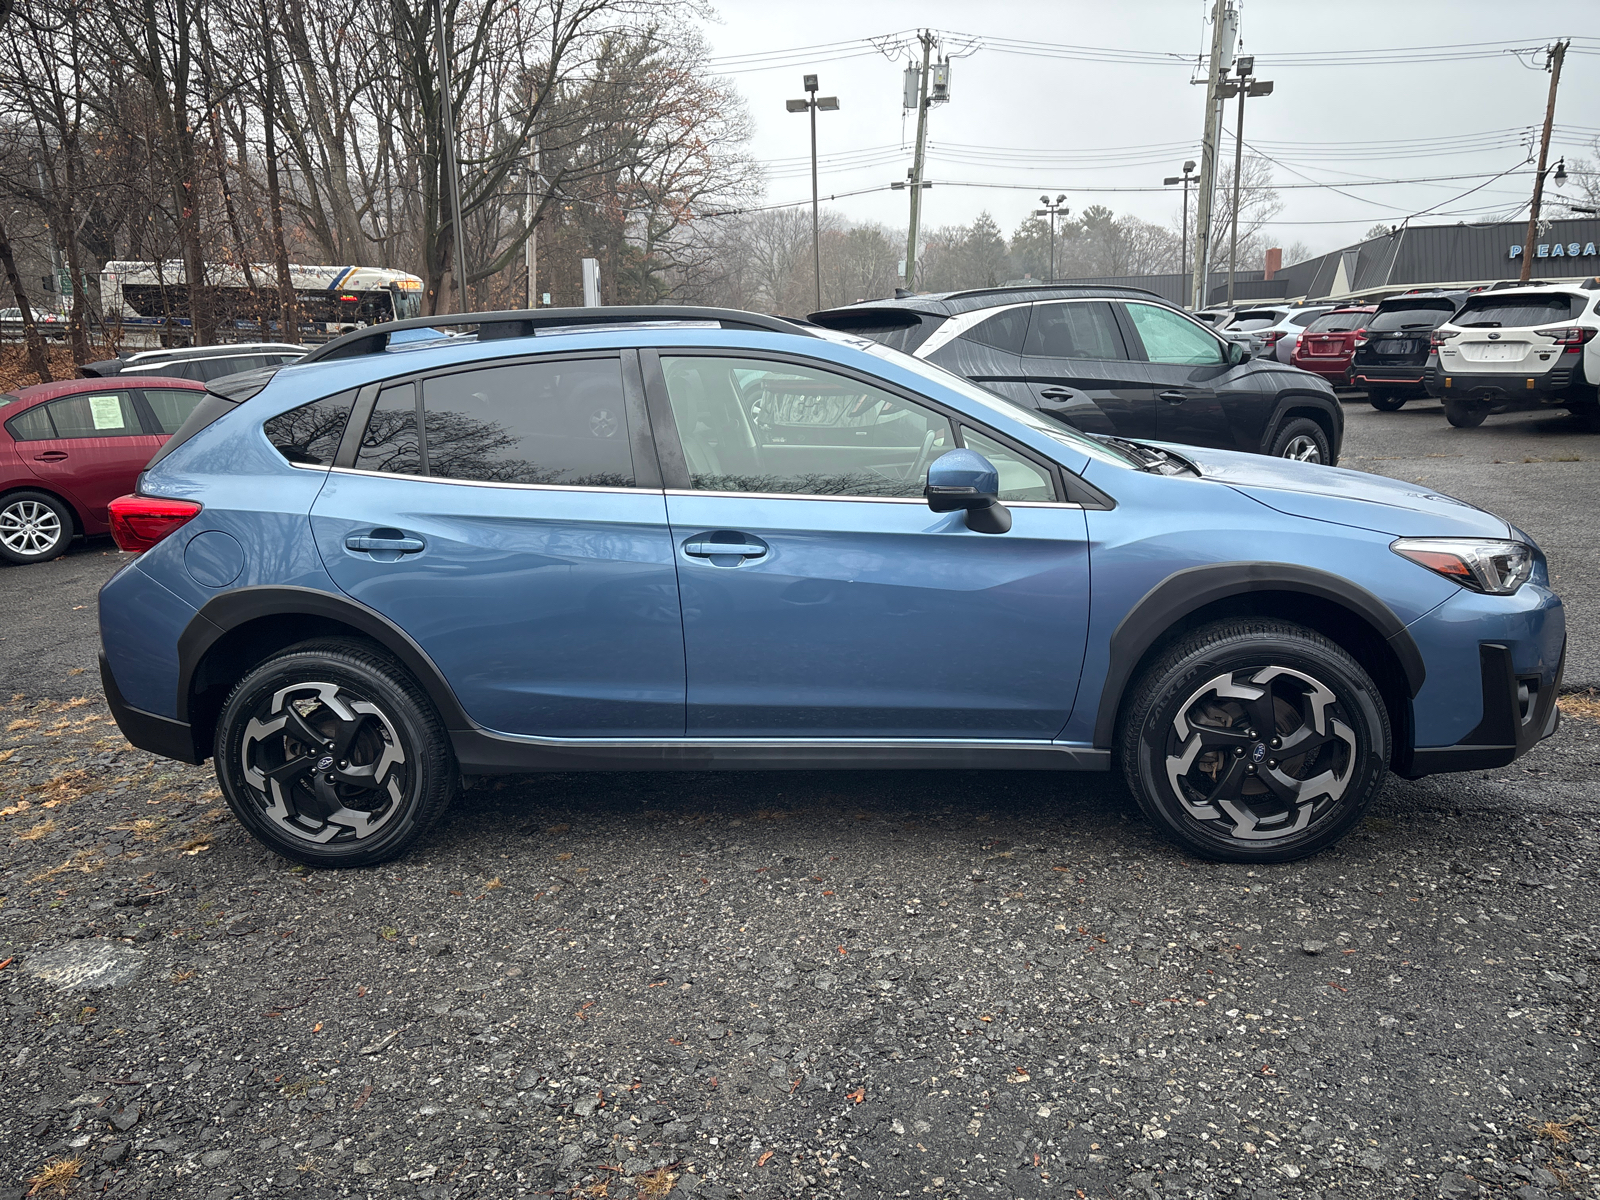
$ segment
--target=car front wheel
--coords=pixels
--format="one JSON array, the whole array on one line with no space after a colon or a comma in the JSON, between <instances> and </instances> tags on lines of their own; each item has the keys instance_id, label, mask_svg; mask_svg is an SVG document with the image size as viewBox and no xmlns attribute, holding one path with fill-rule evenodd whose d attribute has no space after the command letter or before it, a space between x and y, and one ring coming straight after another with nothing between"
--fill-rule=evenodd
<instances>
[{"instance_id":1,"label":"car front wheel","mask_svg":"<svg viewBox=\"0 0 1600 1200\"><path fill-rule=\"evenodd\" d=\"M1333 466L1334 461L1327 435L1319 423L1309 418L1304 417L1287 420L1274 439L1270 452L1272 456Z\"/></svg>"},{"instance_id":2,"label":"car front wheel","mask_svg":"<svg viewBox=\"0 0 1600 1200\"><path fill-rule=\"evenodd\" d=\"M0 500L0 557L15 564L28 564L46 561L62 554L73 537L74 527L72 516L63 503L47 493L36 491L18 491Z\"/></svg>"},{"instance_id":3,"label":"car front wheel","mask_svg":"<svg viewBox=\"0 0 1600 1200\"><path fill-rule=\"evenodd\" d=\"M219 716L214 750L216 771L229 806L253 836L278 854L310 866L365 866L395 857L424 833L449 804L457 772L449 740L430 701L405 670L367 644L337 639L300 643L261 663L234 687Z\"/></svg>"},{"instance_id":4,"label":"car front wheel","mask_svg":"<svg viewBox=\"0 0 1600 1200\"><path fill-rule=\"evenodd\" d=\"M1309 856L1335 843L1352 828L1382 788L1391 749L1388 716L1375 685L1357 662L1326 637L1289 622L1249 618L1215 623L1183 637L1144 672L1130 694L1119 731L1119 749L1128 784L1144 813L1167 838L1204 857L1233 862L1282 862Z\"/></svg>"}]
</instances>

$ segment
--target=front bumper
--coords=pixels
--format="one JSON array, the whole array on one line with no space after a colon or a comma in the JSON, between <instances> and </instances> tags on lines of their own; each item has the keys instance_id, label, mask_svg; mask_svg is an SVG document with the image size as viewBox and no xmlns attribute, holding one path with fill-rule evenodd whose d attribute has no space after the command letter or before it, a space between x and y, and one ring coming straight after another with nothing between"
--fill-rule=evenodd
<instances>
[{"instance_id":1,"label":"front bumper","mask_svg":"<svg viewBox=\"0 0 1600 1200\"><path fill-rule=\"evenodd\" d=\"M113 717L122 733L135 747L163 757L194 764L204 761L204 756L196 747L192 727L187 723L150 713L132 706L123 697L105 654L101 652L98 657L103 689Z\"/></svg>"},{"instance_id":2,"label":"front bumper","mask_svg":"<svg viewBox=\"0 0 1600 1200\"><path fill-rule=\"evenodd\" d=\"M1482 720L1454 746L1415 748L1399 773L1409 779L1432 774L1504 767L1558 729L1560 714L1556 701L1563 675L1566 645L1564 639L1552 682L1545 682L1539 674L1522 674L1516 670L1511 646L1494 642L1479 643L1479 654L1482 694Z\"/></svg>"},{"instance_id":3,"label":"front bumper","mask_svg":"<svg viewBox=\"0 0 1600 1200\"><path fill-rule=\"evenodd\" d=\"M1472 400L1493 404L1538 403L1561 402L1574 383L1575 367L1558 365L1541 373L1527 374L1454 372L1433 365L1425 369L1424 380L1428 394L1434 398Z\"/></svg>"}]
</instances>

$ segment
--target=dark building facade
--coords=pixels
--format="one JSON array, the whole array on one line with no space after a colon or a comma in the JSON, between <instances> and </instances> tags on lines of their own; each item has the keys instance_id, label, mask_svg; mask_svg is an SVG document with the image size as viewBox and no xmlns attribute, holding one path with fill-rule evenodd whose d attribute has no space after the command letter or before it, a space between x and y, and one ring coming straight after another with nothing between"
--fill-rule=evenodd
<instances>
[{"instance_id":1,"label":"dark building facade","mask_svg":"<svg viewBox=\"0 0 1600 1200\"><path fill-rule=\"evenodd\" d=\"M1527 222L1507 222L1480 226L1462 224L1400 227L1394 232L1291 265L1266 278L1263 271L1239 272L1235 278L1235 302L1274 300L1374 300L1409 289L1438 286L1470 287L1519 277ZM1600 218L1556 219L1543 224L1535 240L1532 279L1552 281L1574 281L1600 275ZM1189 298L1189 274L1170 274L1061 280L1063 284L1143 287L1185 306ZM1224 272L1211 275L1207 304L1223 304L1227 295L1227 276Z\"/></svg>"}]
</instances>

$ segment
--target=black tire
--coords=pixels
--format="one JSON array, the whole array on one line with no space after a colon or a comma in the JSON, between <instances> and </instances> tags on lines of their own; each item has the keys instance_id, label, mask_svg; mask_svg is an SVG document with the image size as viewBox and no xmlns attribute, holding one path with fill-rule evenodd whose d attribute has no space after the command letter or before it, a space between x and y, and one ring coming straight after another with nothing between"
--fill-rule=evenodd
<instances>
[{"instance_id":1,"label":"black tire","mask_svg":"<svg viewBox=\"0 0 1600 1200\"><path fill-rule=\"evenodd\" d=\"M1569 411L1582 430L1586 432L1600 432L1600 405L1593 401L1585 401L1569 405Z\"/></svg>"},{"instance_id":2,"label":"black tire","mask_svg":"<svg viewBox=\"0 0 1600 1200\"><path fill-rule=\"evenodd\" d=\"M458 771L448 736L431 702L406 671L372 646L355 640L327 639L294 645L255 667L232 690L218 719L214 751L217 776L231 809L254 837L280 855L314 867L370 866L397 856L426 831L448 806Z\"/></svg>"},{"instance_id":3,"label":"black tire","mask_svg":"<svg viewBox=\"0 0 1600 1200\"><path fill-rule=\"evenodd\" d=\"M1310 418L1301 417L1288 420L1277 432L1269 452L1271 456L1330 465L1334 465L1336 461L1331 449L1326 432L1318 422Z\"/></svg>"},{"instance_id":4,"label":"black tire","mask_svg":"<svg viewBox=\"0 0 1600 1200\"><path fill-rule=\"evenodd\" d=\"M11 493L0 499L0 559L21 565L43 562L56 558L65 552L75 533L74 519L70 508L56 497L41 491L25 490Z\"/></svg>"},{"instance_id":5,"label":"black tire","mask_svg":"<svg viewBox=\"0 0 1600 1200\"><path fill-rule=\"evenodd\" d=\"M1386 412L1398 411L1407 401L1407 397L1388 390L1373 389L1369 392L1368 401L1375 410Z\"/></svg>"},{"instance_id":6,"label":"black tire","mask_svg":"<svg viewBox=\"0 0 1600 1200\"><path fill-rule=\"evenodd\" d=\"M1124 705L1117 747L1128 785L1143 812L1165 837L1203 857L1230 862L1285 862L1312 855L1334 844L1352 828L1382 788L1390 755L1390 729L1386 710L1373 680L1347 652L1314 631L1279 619L1243 618L1214 623L1183 636L1143 672ZM1258 726L1270 715L1274 728L1263 738ZM1289 759L1273 757L1294 746L1306 747Z\"/></svg>"},{"instance_id":7,"label":"black tire","mask_svg":"<svg viewBox=\"0 0 1600 1200\"><path fill-rule=\"evenodd\" d=\"M1483 423L1490 411L1490 405L1451 398L1445 398L1443 404L1446 418L1450 425L1457 428L1475 428Z\"/></svg>"}]
</instances>

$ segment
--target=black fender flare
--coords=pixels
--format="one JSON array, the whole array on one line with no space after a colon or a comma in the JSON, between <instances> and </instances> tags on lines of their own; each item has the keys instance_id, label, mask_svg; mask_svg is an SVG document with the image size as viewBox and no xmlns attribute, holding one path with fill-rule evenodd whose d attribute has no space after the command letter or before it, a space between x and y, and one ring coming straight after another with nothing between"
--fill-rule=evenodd
<instances>
[{"instance_id":1,"label":"black fender flare","mask_svg":"<svg viewBox=\"0 0 1600 1200\"><path fill-rule=\"evenodd\" d=\"M1426 673L1422 656L1406 627L1381 599L1360 586L1332 573L1297 565L1242 561L1201 565L1176 572L1149 590L1125 615L1111 636L1108 667L1096 715L1094 746L1111 747L1122 698L1136 666L1159 637L1185 617L1216 601L1256 592L1295 592L1333 602L1360 618L1380 633L1397 659L1412 699L1420 692Z\"/></svg>"},{"instance_id":2,"label":"black fender flare","mask_svg":"<svg viewBox=\"0 0 1600 1200\"><path fill-rule=\"evenodd\" d=\"M1286 390L1280 392L1262 437L1261 454L1269 453L1272 444L1283 424L1295 410L1315 409L1327 415L1335 432L1335 443L1331 448L1337 460L1341 449L1345 423L1343 412L1336 397L1325 395L1319 392Z\"/></svg>"},{"instance_id":3,"label":"black fender flare","mask_svg":"<svg viewBox=\"0 0 1600 1200\"><path fill-rule=\"evenodd\" d=\"M426 652L403 630L380 613L349 598L307 587L266 585L243 588L214 597L201 607L178 639L177 719L184 722L191 722L190 701L194 677L207 652L230 631L262 617L295 616L334 620L351 627L382 645L408 671L429 696L448 730L477 729L476 723L467 716L445 678Z\"/></svg>"}]
</instances>

